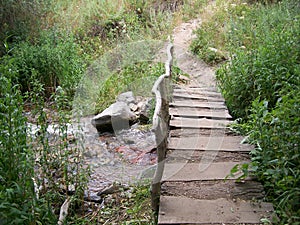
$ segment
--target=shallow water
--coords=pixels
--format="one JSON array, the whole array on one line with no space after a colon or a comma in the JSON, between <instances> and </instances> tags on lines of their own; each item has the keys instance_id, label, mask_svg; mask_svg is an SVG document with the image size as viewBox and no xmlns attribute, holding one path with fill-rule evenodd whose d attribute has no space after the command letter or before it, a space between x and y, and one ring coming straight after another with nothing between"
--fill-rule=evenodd
<instances>
[{"instance_id":1,"label":"shallow water","mask_svg":"<svg viewBox=\"0 0 300 225\"><path fill-rule=\"evenodd\" d=\"M100 191L112 183L117 181L123 184L133 183L145 179L152 178L156 162L155 143L155 134L148 129L141 130L141 127L133 128L121 132L116 135L108 133L99 135L94 127L90 124L91 117L85 117L80 120L84 143L84 157L86 165L89 165L91 169L91 176L88 186L89 192L98 192Z\"/></svg>"}]
</instances>

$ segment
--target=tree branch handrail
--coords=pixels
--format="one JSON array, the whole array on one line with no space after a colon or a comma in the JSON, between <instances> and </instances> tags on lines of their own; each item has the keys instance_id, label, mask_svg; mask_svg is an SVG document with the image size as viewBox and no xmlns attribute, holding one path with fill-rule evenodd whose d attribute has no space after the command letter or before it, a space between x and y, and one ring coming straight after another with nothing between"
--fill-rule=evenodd
<instances>
[{"instance_id":1,"label":"tree branch handrail","mask_svg":"<svg viewBox=\"0 0 300 225\"><path fill-rule=\"evenodd\" d=\"M172 44L168 44L167 51L168 58L165 63L165 67L166 73L160 76L153 85L152 92L155 96L156 103L153 117L153 121L152 130L155 134L157 154L157 165L155 173L152 182L151 190L152 206L153 210L157 212L159 205L159 201L161 182L164 166L164 162L166 153L167 145L168 132L169 122L169 112L170 90L170 85L172 78L173 49L174 48Z\"/></svg>"},{"instance_id":2,"label":"tree branch handrail","mask_svg":"<svg viewBox=\"0 0 300 225\"><path fill-rule=\"evenodd\" d=\"M160 114L162 103L162 98L165 96L162 96L159 88L165 78L173 79L172 78L172 73L173 53L173 48L174 48L173 44L169 44L167 48L167 54L168 58L166 62L165 63L165 69L166 73L162 75L158 78L154 84L152 89L152 93L156 96L156 101L155 110L153 116L153 121L152 130L156 130L158 126L158 117Z\"/></svg>"}]
</instances>

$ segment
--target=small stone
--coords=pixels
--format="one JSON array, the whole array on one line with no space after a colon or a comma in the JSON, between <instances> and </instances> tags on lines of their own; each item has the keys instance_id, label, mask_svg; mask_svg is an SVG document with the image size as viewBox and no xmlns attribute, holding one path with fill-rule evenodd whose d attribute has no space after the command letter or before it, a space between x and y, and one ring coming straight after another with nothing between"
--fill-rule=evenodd
<instances>
[{"instance_id":1,"label":"small stone","mask_svg":"<svg viewBox=\"0 0 300 225\"><path fill-rule=\"evenodd\" d=\"M136 112L139 108L136 104L132 103L129 104L130 109L134 112Z\"/></svg>"},{"instance_id":2,"label":"small stone","mask_svg":"<svg viewBox=\"0 0 300 225\"><path fill-rule=\"evenodd\" d=\"M144 102L138 102L137 107L141 109L142 107L143 109L144 103Z\"/></svg>"},{"instance_id":3,"label":"small stone","mask_svg":"<svg viewBox=\"0 0 300 225\"><path fill-rule=\"evenodd\" d=\"M118 183L114 183L109 186L110 187L105 188L101 191L96 194L99 196L100 196L112 194L119 192L122 190L123 186Z\"/></svg>"},{"instance_id":4,"label":"small stone","mask_svg":"<svg viewBox=\"0 0 300 225\"><path fill-rule=\"evenodd\" d=\"M180 80L185 81L190 81L190 79L188 77L181 75L179 77Z\"/></svg>"},{"instance_id":5,"label":"small stone","mask_svg":"<svg viewBox=\"0 0 300 225\"><path fill-rule=\"evenodd\" d=\"M98 195L94 193L89 193L85 192L84 196L84 200L89 202L102 203L103 201L103 199Z\"/></svg>"},{"instance_id":6,"label":"small stone","mask_svg":"<svg viewBox=\"0 0 300 225\"><path fill-rule=\"evenodd\" d=\"M124 137L123 140L125 144L134 144L135 143L134 140L127 138Z\"/></svg>"},{"instance_id":7,"label":"small stone","mask_svg":"<svg viewBox=\"0 0 300 225\"><path fill-rule=\"evenodd\" d=\"M217 51L218 53L218 49L212 47L208 47L209 50L216 53Z\"/></svg>"}]
</instances>

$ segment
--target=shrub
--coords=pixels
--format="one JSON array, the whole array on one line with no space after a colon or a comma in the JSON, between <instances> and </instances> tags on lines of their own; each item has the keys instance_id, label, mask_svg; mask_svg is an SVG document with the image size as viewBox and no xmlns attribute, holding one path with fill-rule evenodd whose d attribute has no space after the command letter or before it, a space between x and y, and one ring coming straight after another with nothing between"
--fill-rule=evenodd
<instances>
[{"instance_id":1,"label":"shrub","mask_svg":"<svg viewBox=\"0 0 300 225\"><path fill-rule=\"evenodd\" d=\"M0 3L0 40L2 44L0 46L0 56L5 54L7 50L5 45L6 45L14 41L17 41L31 39L38 36L39 30L40 19L43 14L44 5L45 1L37 0L16 0L12 1L6 0L1 0Z\"/></svg>"},{"instance_id":2,"label":"shrub","mask_svg":"<svg viewBox=\"0 0 300 225\"><path fill-rule=\"evenodd\" d=\"M279 99L274 109L269 111L267 101L254 101L249 123L252 129L250 136L256 143L259 148L252 152L252 157L254 168L257 168L256 173L259 179L263 181L269 196L274 202L282 223L294 224L300 220L300 168L299 164L300 158L299 146L300 140L300 117L300 90L298 88Z\"/></svg>"},{"instance_id":3,"label":"shrub","mask_svg":"<svg viewBox=\"0 0 300 225\"><path fill-rule=\"evenodd\" d=\"M228 40L226 34L230 29L230 20L238 20L246 15L250 8L248 4L243 4L238 0L232 0L230 1L217 1L216 6L210 5L208 9L210 13L204 12L202 14L202 20L201 27L195 31L196 37L192 42L190 48L193 53L210 65L214 65L225 61L228 57L228 49L226 43Z\"/></svg>"},{"instance_id":4,"label":"shrub","mask_svg":"<svg viewBox=\"0 0 300 225\"><path fill-rule=\"evenodd\" d=\"M70 127L69 118L69 112L65 111L65 106L69 100L64 91L60 88L51 96L55 99L55 103L51 108L51 114L47 113L46 109L47 105L42 95L44 88L42 84L33 76L30 81L33 90L27 94L34 106L31 112L32 116L36 118L36 124L39 130L33 135L28 138L30 142L30 148L34 150L35 168L35 182L38 189L39 203L43 208L38 215L43 224L56 224L60 208L64 201L69 197L71 204L70 209L68 209L69 214L73 215L77 209L81 209L85 189L86 191L89 172L88 165L84 169L83 154L83 140L80 125L76 126L76 120ZM55 123L49 123L49 121L55 121Z\"/></svg>"},{"instance_id":5,"label":"shrub","mask_svg":"<svg viewBox=\"0 0 300 225\"><path fill-rule=\"evenodd\" d=\"M229 40L232 39L229 47L231 50L231 61L222 67L217 72L217 77L220 88L221 88L231 113L236 117L246 118L251 107L251 103L258 97L262 100L267 100L270 108L274 107L281 94L298 87L300 83L299 68L300 51L298 49L300 37L300 32L299 19L297 16L297 10L291 8L289 4L285 3L272 7L260 7L252 11L244 19L232 24L234 32L229 33Z\"/></svg>"},{"instance_id":6,"label":"shrub","mask_svg":"<svg viewBox=\"0 0 300 225\"><path fill-rule=\"evenodd\" d=\"M0 64L0 159L0 224L56 224L60 206L68 195L72 194L72 207L82 201L84 192L86 187L88 174L88 169L84 169L82 164L83 156L81 142L82 140L79 134L76 135L68 130L68 114L63 110L68 100L63 91L57 91L54 97L56 101L53 112L57 112L57 127L54 134L48 133L49 119L45 109L45 101L43 96L44 90L43 86L35 76L35 74L30 78L29 82L32 88L31 92L27 93L34 106L31 112L36 117L39 130L34 138L23 112L23 98L18 84L14 84L13 79L17 76L18 72L14 66L14 59L6 59L7 65ZM75 138L70 140L70 136ZM74 214L73 210L70 214Z\"/></svg>"},{"instance_id":7,"label":"shrub","mask_svg":"<svg viewBox=\"0 0 300 225\"><path fill-rule=\"evenodd\" d=\"M85 68L83 59L80 58L79 52L79 48L73 37L66 34L62 34L54 32L46 32L34 45L29 42L22 42L15 46L15 47L12 51L12 57L14 60L14 65L16 68L18 73L15 80L19 84L21 85L22 92L30 91L34 88L31 85L30 80L31 76L35 76L45 88L45 94L47 98L54 92L57 86L60 86L71 96L74 92Z\"/></svg>"},{"instance_id":8,"label":"shrub","mask_svg":"<svg viewBox=\"0 0 300 225\"><path fill-rule=\"evenodd\" d=\"M23 110L22 106L23 102L18 86L12 83L12 79L16 74L16 72L12 66L10 61L7 65L0 65L0 150L0 224L28 224L32 221L34 221L35 206L35 194L33 190L33 183L32 179L34 175L33 166L33 154L27 146L26 124L26 120L23 114Z\"/></svg>"}]
</instances>

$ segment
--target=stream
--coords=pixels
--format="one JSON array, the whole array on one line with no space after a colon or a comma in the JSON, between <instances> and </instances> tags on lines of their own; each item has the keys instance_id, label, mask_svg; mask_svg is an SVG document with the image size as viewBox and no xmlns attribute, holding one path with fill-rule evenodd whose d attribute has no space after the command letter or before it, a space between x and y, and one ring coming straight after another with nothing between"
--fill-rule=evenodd
<instances>
[{"instance_id":1,"label":"stream","mask_svg":"<svg viewBox=\"0 0 300 225\"><path fill-rule=\"evenodd\" d=\"M150 129L150 125L140 126L142 125L134 124L129 130L123 130L116 134L104 133L99 135L96 129L91 123L92 116L89 116L80 118L79 122L74 122L71 124L67 124L67 135L82 139L84 162L85 166L90 167L90 174L87 191L89 196L97 196L97 194L115 182L121 183L123 185L127 185L135 183L145 179L152 179L154 172L157 158L155 150L155 135ZM54 123L48 125L47 131L50 143L52 139L57 139L58 135L59 125ZM39 127L33 123L27 123L28 131L32 137L36 136L36 133L39 132ZM29 111L26 116L30 115Z\"/></svg>"},{"instance_id":2,"label":"stream","mask_svg":"<svg viewBox=\"0 0 300 225\"><path fill-rule=\"evenodd\" d=\"M88 191L91 195L95 195L108 186L115 182L118 182L127 185L146 179L152 179L154 172L157 158L155 150L155 135L150 129L150 125L146 125L142 126L135 123L130 129L121 131L116 135L109 133L98 134L96 128L92 126L91 121L92 116L88 116L81 118L79 123L75 123L68 128L68 132L78 134L78 126L80 129L79 133L82 137L84 150L84 163L89 166L91 170L91 174L88 185Z\"/></svg>"}]
</instances>

